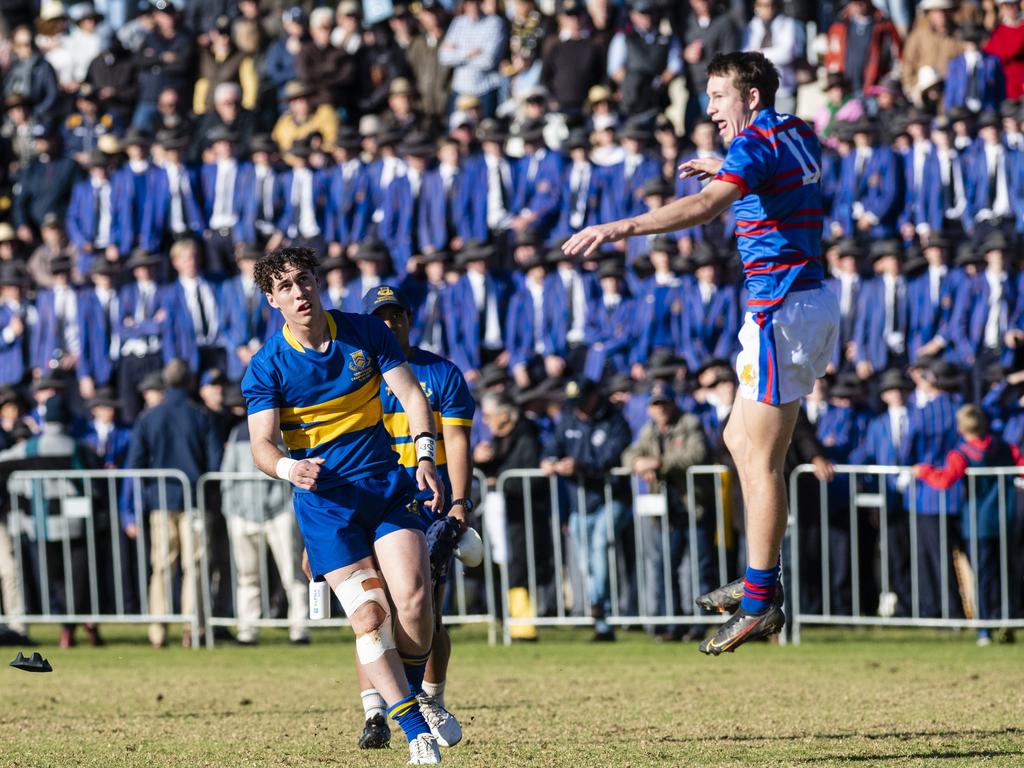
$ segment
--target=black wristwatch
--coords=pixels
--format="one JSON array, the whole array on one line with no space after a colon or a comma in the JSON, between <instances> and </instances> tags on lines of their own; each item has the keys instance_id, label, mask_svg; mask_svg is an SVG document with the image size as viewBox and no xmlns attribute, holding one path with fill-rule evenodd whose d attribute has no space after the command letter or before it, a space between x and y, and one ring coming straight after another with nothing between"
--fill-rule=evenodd
<instances>
[{"instance_id":1,"label":"black wristwatch","mask_svg":"<svg viewBox=\"0 0 1024 768\"><path fill-rule=\"evenodd\" d=\"M451 502L451 507L458 506L462 506L467 513L472 512L475 506L472 500L468 498L459 498L461 499L456 499Z\"/></svg>"}]
</instances>

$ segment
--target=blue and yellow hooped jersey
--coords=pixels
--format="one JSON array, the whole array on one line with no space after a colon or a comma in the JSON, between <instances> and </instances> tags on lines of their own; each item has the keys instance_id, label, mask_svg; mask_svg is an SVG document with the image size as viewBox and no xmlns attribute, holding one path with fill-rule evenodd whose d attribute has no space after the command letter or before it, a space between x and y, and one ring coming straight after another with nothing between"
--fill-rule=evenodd
<instances>
[{"instance_id":1,"label":"blue and yellow hooped jersey","mask_svg":"<svg viewBox=\"0 0 1024 768\"><path fill-rule=\"evenodd\" d=\"M437 439L436 462L439 475L445 484L446 498L450 499L450 482L447 471L447 458L443 438L443 426L447 424L471 428L476 406L467 384L458 368L451 362L435 354L414 347L410 353L408 361L422 388L433 414ZM393 450L399 455L399 462L414 478L417 467L415 448L406 413L398 399L383 382L380 397L383 409L383 424L391 437Z\"/></svg>"},{"instance_id":2,"label":"blue and yellow hooped jersey","mask_svg":"<svg viewBox=\"0 0 1024 768\"><path fill-rule=\"evenodd\" d=\"M327 311L327 319L332 341L324 353L302 347L286 326L271 338L253 358L243 379L242 386L249 415L276 407L279 411L282 437L292 459L324 458L318 488L326 489L389 471L395 466L396 457L382 419L381 386L383 374L406 361L393 334L381 320L373 316Z\"/></svg>"}]
</instances>

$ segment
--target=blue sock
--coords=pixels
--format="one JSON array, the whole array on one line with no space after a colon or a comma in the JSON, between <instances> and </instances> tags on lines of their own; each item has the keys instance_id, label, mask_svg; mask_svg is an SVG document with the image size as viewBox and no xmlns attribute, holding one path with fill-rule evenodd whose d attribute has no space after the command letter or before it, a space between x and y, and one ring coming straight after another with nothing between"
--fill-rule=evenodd
<instances>
[{"instance_id":1,"label":"blue sock","mask_svg":"<svg viewBox=\"0 0 1024 768\"><path fill-rule=\"evenodd\" d=\"M421 712L415 696L411 694L388 708L388 715L398 723L410 742L420 735L425 733L430 734L430 729Z\"/></svg>"},{"instance_id":2,"label":"blue sock","mask_svg":"<svg viewBox=\"0 0 1024 768\"><path fill-rule=\"evenodd\" d=\"M422 693L422 689L426 665L431 651L429 648L426 653L419 655L407 654L399 652L407 680L414 696Z\"/></svg>"},{"instance_id":3,"label":"blue sock","mask_svg":"<svg viewBox=\"0 0 1024 768\"><path fill-rule=\"evenodd\" d=\"M777 566L771 569L764 570L747 567L745 576L743 596L741 602L741 608L748 613L762 613L768 609L781 575L781 565Z\"/></svg>"}]
</instances>

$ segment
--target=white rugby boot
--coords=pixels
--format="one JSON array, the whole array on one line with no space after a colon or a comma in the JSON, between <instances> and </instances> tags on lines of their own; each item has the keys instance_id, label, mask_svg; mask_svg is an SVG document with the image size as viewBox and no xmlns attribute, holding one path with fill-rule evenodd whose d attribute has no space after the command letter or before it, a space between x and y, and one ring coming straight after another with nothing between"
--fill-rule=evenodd
<instances>
[{"instance_id":1,"label":"white rugby boot","mask_svg":"<svg viewBox=\"0 0 1024 768\"><path fill-rule=\"evenodd\" d=\"M439 747L434 736L430 734L424 733L409 742L410 758L407 764L414 765L428 765L441 763L441 756Z\"/></svg>"},{"instance_id":2,"label":"white rugby boot","mask_svg":"<svg viewBox=\"0 0 1024 768\"><path fill-rule=\"evenodd\" d=\"M463 736L461 725L454 715L441 706L434 698L422 693L416 697L421 711L439 745L446 748L454 746L460 742Z\"/></svg>"}]
</instances>

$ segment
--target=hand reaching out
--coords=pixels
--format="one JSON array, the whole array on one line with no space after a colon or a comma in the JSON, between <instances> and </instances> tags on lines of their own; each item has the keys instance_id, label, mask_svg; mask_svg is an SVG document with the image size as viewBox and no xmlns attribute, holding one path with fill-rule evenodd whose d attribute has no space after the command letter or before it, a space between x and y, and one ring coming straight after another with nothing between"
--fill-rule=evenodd
<instances>
[{"instance_id":1,"label":"hand reaching out","mask_svg":"<svg viewBox=\"0 0 1024 768\"><path fill-rule=\"evenodd\" d=\"M678 165L679 178L684 179L696 176L699 181L707 180L715 177L721 169L723 162L722 158L694 158Z\"/></svg>"}]
</instances>

